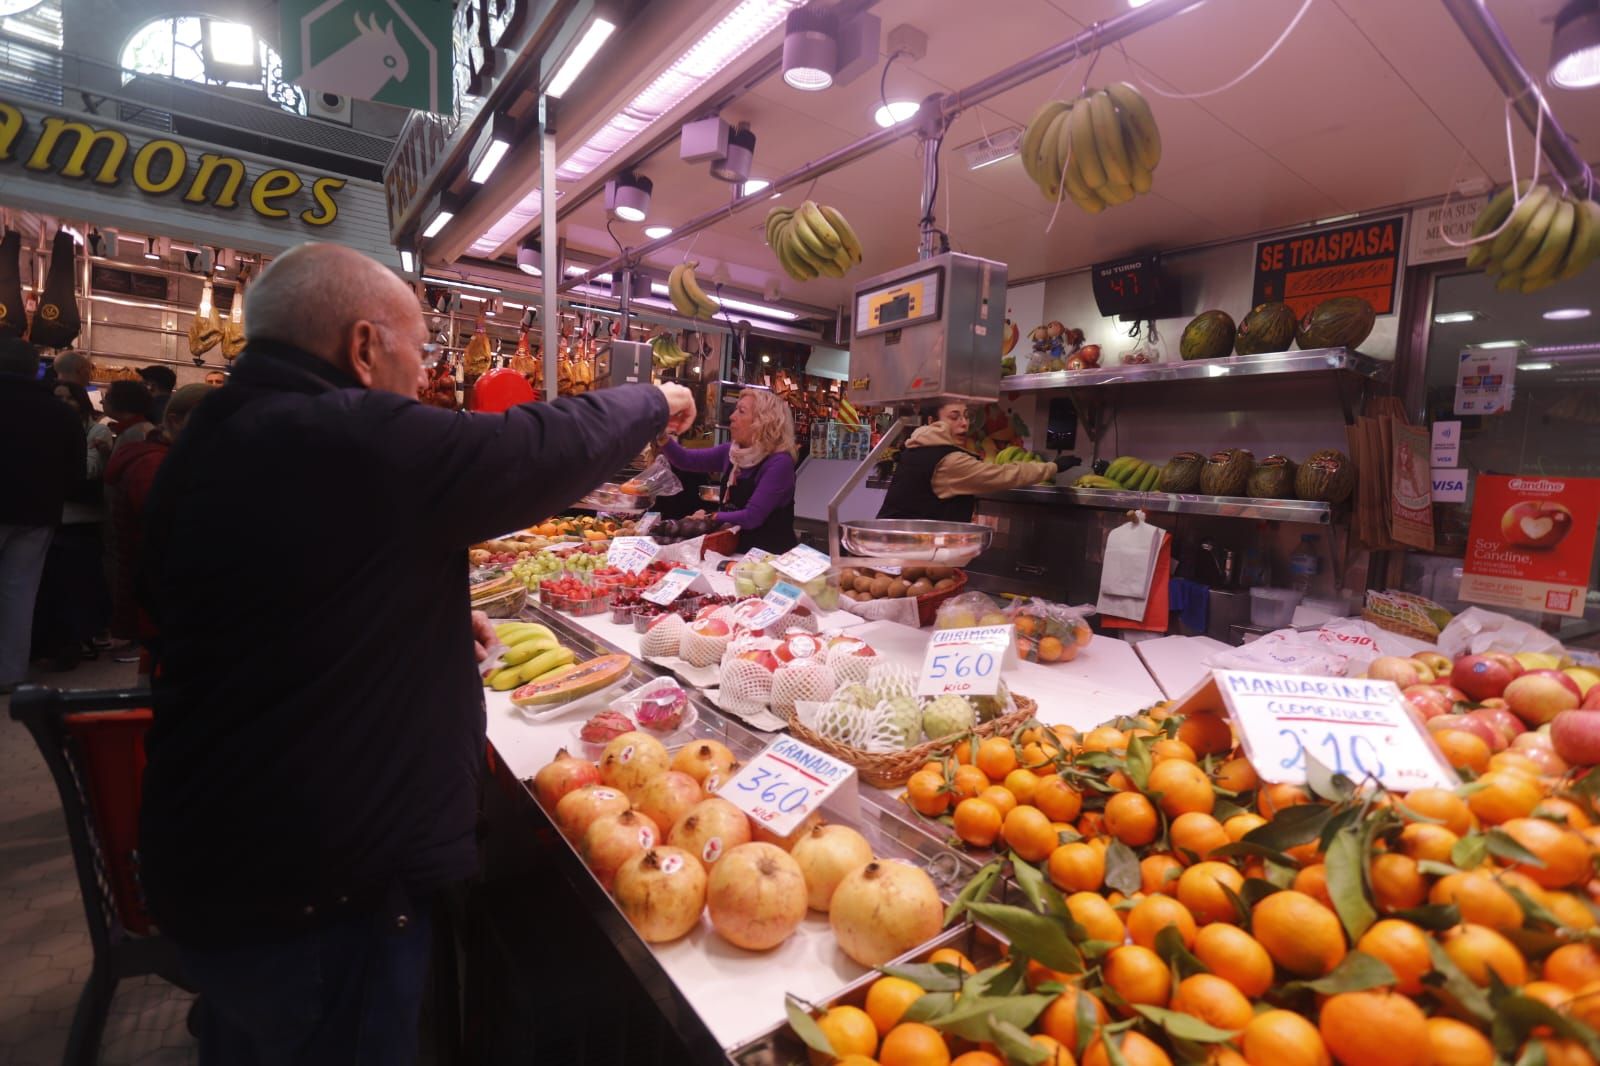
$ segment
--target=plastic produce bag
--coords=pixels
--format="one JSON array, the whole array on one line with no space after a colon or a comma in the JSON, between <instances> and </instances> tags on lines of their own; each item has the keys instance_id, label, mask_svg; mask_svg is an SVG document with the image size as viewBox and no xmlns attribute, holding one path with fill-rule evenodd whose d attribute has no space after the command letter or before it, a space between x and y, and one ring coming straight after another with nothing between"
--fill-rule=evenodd
<instances>
[{"instance_id":1,"label":"plastic produce bag","mask_svg":"<svg viewBox=\"0 0 1600 1066\"><path fill-rule=\"evenodd\" d=\"M1011 606L1005 613L1008 620L1016 627L1018 657L1031 662L1070 662L1089 644L1093 634L1086 617L1093 611L1088 607L1073 607L1036 598Z\"/></svg>"},{"instance_id":2,"label":"plastic produce bag","mask_svg":"<svg viewBox=\"0 0 1600 1066\"><path fill-rule=\"evenodd\" d=\"M974 591L960 593L940 605L936 611L934 628L939 629L969 628L981 625L1007 625L1008 619L996 601L984 593Z\"/></svg>"},{"instance_id":3,"label":"plastic produce bag","mask_svg":"<svg viewBox=\"0 0 1600 1066\"><path fill-rule=\"evenodd\" d=\"M665 495L675 495L683 491L683 486L664 456L659 456L643 471L620 486L622 492L629 495L654 498Z\"/></svg>"},{"instance_id":4,"label":"plastic produce bag","mask_svg":"<svg viewBox=\"0 0 1600 1066\"><path fill-rule=\"evenodd\" d=\"M1463 655L1495 651L1513 654L1520 652L1536 652L1560 655L1564 653L1560 641L1536 627L1506 615L1476 607L1469 607L1451 621L1439 635L1436 644L1442 653L1453 658Z\"/></svg>"}]
</instances>

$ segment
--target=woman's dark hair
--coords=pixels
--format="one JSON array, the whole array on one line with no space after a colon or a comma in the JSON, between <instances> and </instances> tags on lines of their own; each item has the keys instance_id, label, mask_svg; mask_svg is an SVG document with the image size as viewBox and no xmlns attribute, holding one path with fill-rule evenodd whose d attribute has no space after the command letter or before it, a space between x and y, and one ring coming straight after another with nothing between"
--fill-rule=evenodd
<instances>
[{"instance_id":1,"label":"woman's dark hair","mask_svg":"<svg viewBox=\"0 0 1600 1066\"><path fill-rule=\"evenodd\" d=\"M57 381L54 388L68 390L71 397L71 402L78 410L81 417L87 420L98 420L99 412L95 410L85 387L74 382L67 382Z\"/></svg>"},{"instance_id":2,"label":"woman's dark hair","mask_svg":"<svg viewBox=\"0 0 1600 1066\"><path fill-rule=\"evenodd\" d=\"M135 416L147 420L152 409L153 397L141 381L119 380L110 384L103 400L103 410L124 417Z\"/></svg>"}]
</instances>

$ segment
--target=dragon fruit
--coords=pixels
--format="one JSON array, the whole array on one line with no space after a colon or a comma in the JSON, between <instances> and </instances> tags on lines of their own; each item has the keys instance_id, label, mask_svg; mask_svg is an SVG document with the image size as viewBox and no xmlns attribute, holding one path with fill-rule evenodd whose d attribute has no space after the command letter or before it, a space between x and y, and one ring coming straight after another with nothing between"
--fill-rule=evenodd
<instances>
[{"instance_id":1,"label":"dragon fruit","mask_svg":"<svg viewBox=\"0 0 1600 1066\"><path fill-rule=\"evenodd\" d=\"M608 709L597 714L584 724L580 732L581 739L589 743L602 744L607 743L616 737L634 730L636 725L627 715L617 711Z\"/></svg>"}]
</instances>

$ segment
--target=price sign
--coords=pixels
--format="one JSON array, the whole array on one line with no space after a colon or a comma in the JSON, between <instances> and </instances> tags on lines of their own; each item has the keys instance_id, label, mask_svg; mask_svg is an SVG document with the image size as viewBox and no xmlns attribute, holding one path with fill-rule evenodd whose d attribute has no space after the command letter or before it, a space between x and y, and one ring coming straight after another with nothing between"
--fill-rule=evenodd
<instances>
[{"instance_id":1,"label":"price sign","mask_svg":"<svg viewBox=\"0 0 1600 1066\"><path fill-rule=\"evenodd\" d=\"M822 808L826 800L855 777L855 768L788 737L779 737L750 761L716 792L720 797L734 804L748 816L780 837L786 836L800 826L805 819Z\"/></svg>"},{"instance_id":2,"label":"price sign","mask_svg":"<svg viewBox=\"0 0 1600 1066\"><path fill-rule=\"evenodd\" d=\"M749 628L759 630L764 629L790 613L801 598L802 590L790 583L779 581L763 598L761 608L744 622Z\"/></svg>"},{"instance_id":3,"label":"price sign","mask_svg":"<svg viewBox=\"0 0 1600 1066\"><path fill-rule=\"evenodd\" d=\"M1309 757L1356 782L1371 777L1390 790L1407 791L1421 787L1455 788L1460 780L1404 702L1396 684L1384 681L1218 670L1173 710L1180 711L1194 698L1206 699L1208 685L1220 697L1242 739L1247 757L1261 779L1271 783L1305 784Z\"/></svg>"},{"instance_id":4,"label":"price sign","mask_svg":"<svg viewBox=\"0 0 1600 1066\"><path fill-rule=\"evenodd\" d=\"M938 696L948 694L968 696L992 696L997 692L1003 669L1015 662L1014 626L1004 625L934 631L927 649L918 688L919 696Z\"/></svg>"},{"instance_id":5,"label":"price sign","mask_svg":"<svg viewBox=\"0 0 1600 1066\"><path fill-rule=\"evenodd\" d=\"M635 525L636 532L640 535L648 534L660 520L660 512L650 511L642 515Z\"/></svg>"},{"instance_id":6,"label":"price sign","mask_svg":"<svg viewBox=\"0 0 1600 1066\"><path fill-rule=\"evenodd\" d=\"M829 556L806 545L799 545L771 561L773 567L790 578L796 583L803 584L828 572L832 565Z\"/></svg>"},{"instance_id":7,"label":"price sign","mask_svg":"<svg viewBox=\"0 0 1600 1066\"><path fill-rule=\"evenodd\" d=\"M621 536L613 539L607 554L608 565L630 574L637 573L646 567L656 556L660 548L651 538L643 536Z\"/></svg>"},{"instance_id":8,"label":"price sign","mask_svg":"<svg viewBox=\"0 0 1600 1066\"><path fill-rule=\"evenodd\" d=\"M642 599L664 606L672 603L692 586L701 581L701 575L698 570L684 567L675 567L653 586L641 594Z\"/></svg>"},{"instance_id":9,"label":"price sign","mask_svg":"<svg viewBox=\"0 0 1600 1066\"><path fill-rule=\"evenodd\" d=\"M758 548L751 548L745 554L742 561L752 563L754 563L773 558L772 553L764 549Z\"/></svg>"}]
</instances>

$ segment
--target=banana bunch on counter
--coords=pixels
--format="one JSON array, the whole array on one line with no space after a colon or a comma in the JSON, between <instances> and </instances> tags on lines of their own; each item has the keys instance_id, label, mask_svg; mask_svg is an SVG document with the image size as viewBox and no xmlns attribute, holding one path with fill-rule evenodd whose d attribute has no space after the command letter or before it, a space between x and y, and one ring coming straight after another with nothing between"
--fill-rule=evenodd
<instances>
[{"instance_id":1,"label":"banana bunch on counter","mask_svg":"<svg viewBox=\"0 0 1600 1066\"><path fill-rule=\"evenodd\" d=\"M838 210L806 199L795 209L779 206L772 209L766 218L766 239L786 273L796 281L808 281L821 275L841 279L851 267L863 262L862 247L853 229Z\"/></svg>"},{"instance_id":2,"label":"banana bunch on counter","mask_svg":"<svg viewBox=\"0 0 1600 1066\"><path fill-rule=\"evenodd\" d=\"M1010 445L999 452L989 461L997 465L1006 465L1019 462L1045 462L1044 458L1037 454L1026 450L1017 445Z\"/></svg>"},{"instance_id":3,"label":"banana bunch on counter","mask_svg":"<svg viewBox=\"0 0 1600 1066\"><path fill-rule=\"evenodd\" d=\"M1522 184L1525 194L1518 203L1515 193L1517 186L1507 185L1480 214L1472 233L1475 239L1500 230L1493 240L1473 245L1466 261L1469 268L1484 268L1491 277L1497 277L1497 290L1531 293L1583 272L1600 254L1600 203L1553 191L1545 186Z\"/></svg>"},{"instance_id":4,"label":"banana bunch on counter","mask_svg":"<svg viewBox=\"0 0 1600 1066\"><path fill-rule=\"evenodd\" d=\"M675 334L663 333L651 339L652 357L652 364L659 369L670 369L681 365L691 357L690 353L682 349L678 342Z\"/></svg>"},{"instance_id":5,"label":"banana bunch on counter","mask_svg":"<svg viewBox=\"0 0 1600 1066\"><path fill-rule=\"evenodd\" d=\"M1064 181L1068 197L1086 212L1095 213L1151 191L1154 170L1161 160L1161 136L1148 103L1134 86L1121 82L1090 92L1074 102L1047 100L1026 127L1018 150L1025 170L1048 200L1057 201Z\"/></svg>"},{"instance_id":6,"label":"banana bunch on counter","mask_svg":"<svg viewBox=\"0 0 1600 1066\"><path fill-rule=\"evenodd\" d=\"M506 647L497 658L483 665L484 684L496 691L508 691L532 682L553 680L575 669L575 654L572 649L563 647L550 629L542 624L526 622L508 622L495 626L496 637Z\"/></svg>"},{"instance_id":7,"label":"banana bunch on counter","mask_svg":"<svg viewBox=\"0 0 1600 1066\"><path fill-rule=\"evenodd\" d=\"M687 261L674 267L670 273L668 282L669 296L676 310L686 317L712 319L721 311L720 305L704 291L697 278L695 272L699 264L695 261Z\"/></svg>"}]
</instances>

